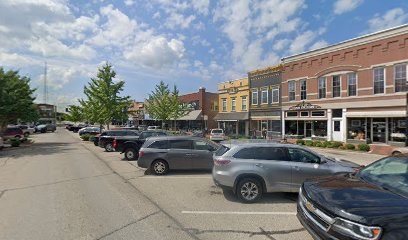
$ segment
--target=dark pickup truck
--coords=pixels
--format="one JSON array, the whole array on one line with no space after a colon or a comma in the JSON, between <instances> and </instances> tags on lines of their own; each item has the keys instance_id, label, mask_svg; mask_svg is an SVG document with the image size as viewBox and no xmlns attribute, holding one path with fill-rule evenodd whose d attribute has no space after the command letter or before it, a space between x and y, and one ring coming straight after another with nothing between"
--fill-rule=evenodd
<instances>
[{"instance_id":1,"label":"dark pickup truck","mask_svg":"<svg viewBox=\"0 0 408 240\"><path fill-rule=\"evenodd\" d=\"M135 137L136 139L139 135L139 132L135 130L112 130L110 131L103 132L106 133L106 134L98 136L98 146L105 149L107 152L111 152L114 150L113 146L113 142L116 137L129 136Z\"/></svg>"},{"instance_id":2,"label":"dark pickup truck","mask_svg":"<svg viewBox=\"0 0 408 240\"><path fill-rule=\"evenodd\" d=\"M126 159L129 160L134 160L138 159L138 156L139 150L146 140L146 139L150 137L161 136L167 136L166 132L162 131L144 131L136 138L132 138L128 136L119 137L115 137L114 141L113 142L113 147L116 152L124 153Z\"/></svg>"}]
</instances>

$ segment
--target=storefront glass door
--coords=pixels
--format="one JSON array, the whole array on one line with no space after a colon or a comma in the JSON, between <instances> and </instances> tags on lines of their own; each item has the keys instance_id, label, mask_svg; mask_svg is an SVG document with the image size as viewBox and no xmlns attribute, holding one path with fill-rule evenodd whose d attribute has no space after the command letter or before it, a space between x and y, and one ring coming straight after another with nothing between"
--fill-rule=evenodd
<instances>
[{"instance_id":1,"label":"storefront glass door","mask_svg":"<svg viewBox=\"0 0 408 240\"><path fill-rule=\"evenodd\" d=\"M374 142L378 142L385 143L386 141L386 123L385 119L381 119L383 118L379 119L373 119L372 126L372 141Z\"/></svg>"},{"instance_id":2,"label":"storefront glass door","mask_svg":"<svg viewBox=\"0 0 408 240\"><path fill-rule=\"evenodd\" d=\"M305 137L311 137L312 135L312 122L310 121L305 121Z\"/></svg>"}]
</instances>

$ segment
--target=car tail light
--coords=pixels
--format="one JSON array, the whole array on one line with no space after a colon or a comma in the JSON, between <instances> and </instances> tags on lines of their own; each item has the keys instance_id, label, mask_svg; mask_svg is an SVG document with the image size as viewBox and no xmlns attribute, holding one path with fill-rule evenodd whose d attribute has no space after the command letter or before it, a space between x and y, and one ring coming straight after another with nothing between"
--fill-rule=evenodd
<instances>
[{"instance_id":1,"label":"car tail light","mask_svg":"<svg viewBox=\"0 0 408 240\"><path fill-rule=\"evenodd\" d=\"M139 151L139 157L141 157L145 154L144 153L143 151Z\"/></svg>"},{"instance_id":2,"label":"car tail light","mask_svg":"<svg viewBox=\"0 0 408 240\"><path fill-rule=\"evenodd\" d=\"M101 134L96 134L96 138L97 137L101 136Z\"/></svg>"},{"instance_id":3,"label":"car tail light","mask_svg":"<svg viewBox=\"0 0 408 240\"><path fill-rule=\"evenodd\" d=\"M230 164L232 162L229 160L214 160L214 164L219 166L224 165Z\"/></svg>"},{"instance_id":4,"label":"car tail light","mask_svg":"<svg viewBox=\"0 0 408 240\"><path fill-rule=\"evenodd\" d=\"M117 146L117 142L115 138L113 141L113 148L116 148Z\"/></svg>"}]
</instances>

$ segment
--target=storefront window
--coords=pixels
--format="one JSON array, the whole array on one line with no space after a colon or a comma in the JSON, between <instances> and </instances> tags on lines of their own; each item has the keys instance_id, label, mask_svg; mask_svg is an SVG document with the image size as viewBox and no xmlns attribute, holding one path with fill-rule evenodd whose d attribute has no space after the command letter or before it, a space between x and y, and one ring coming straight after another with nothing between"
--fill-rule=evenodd
<instances>
[{"instance_id":1,"label":"storefront window","mask_svg":"<svg viewBox=\"0 0 408 240\"><path fill-rule=\"evenodd\" d=\"M287 135L298 135L297 129L298 131L297 122L298 121L286 121L285 127L285 131Z\"/></svg>"},{"instance_id":2,"label":"storefront window","mask_svg":"<svg viewBox=\"0 0 408 240\"><path fill-rule=\"evenodd\" d=\"M347 121L347 139L361 140L365 141L367 137L366 132L366 119L364 118L348 118Z\"/></svg>"},{"instance_id":3,"label":"storefront window","mask_svg":"<svg viewBox=\"0 0 408 240\"><path fill-rule=\"evenodd\" d=\"M390 118L389 121L389 141L398 142L404 142L406 141L407 133L406 119L404 118Z\"/></svg>"},{"instance_id":4,"label":"storefront window","mask_svg":"<svg viewBox=\"0 0 408 240\"><path fill-rule=\"evenodd\" d=\"M327 122L326 120L324 121L313 121L313 134L314 136L323 137L327 136Z\"/></svg>"}]
</instances>

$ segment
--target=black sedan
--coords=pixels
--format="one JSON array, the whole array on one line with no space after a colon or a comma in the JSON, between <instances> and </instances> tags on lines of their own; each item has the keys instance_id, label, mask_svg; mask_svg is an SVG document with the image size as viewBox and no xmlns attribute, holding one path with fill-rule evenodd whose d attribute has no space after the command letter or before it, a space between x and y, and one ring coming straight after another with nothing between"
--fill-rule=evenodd
<instances>
[{"instance_id":1,"label":"black sedan","mask_svg":"<svg viewBox=\"0 0 408 240\"><path fill-rule=\"evenodd\" d=\"M315 239L359 239L370 240L385 239L400 240L408 238L408 157L402 156L398 157L387 157L379 160L365 167L356 173L320 178L304 182L299 193L298 208L298 218L302 224Z\"/></svg>"}]
</instances>

